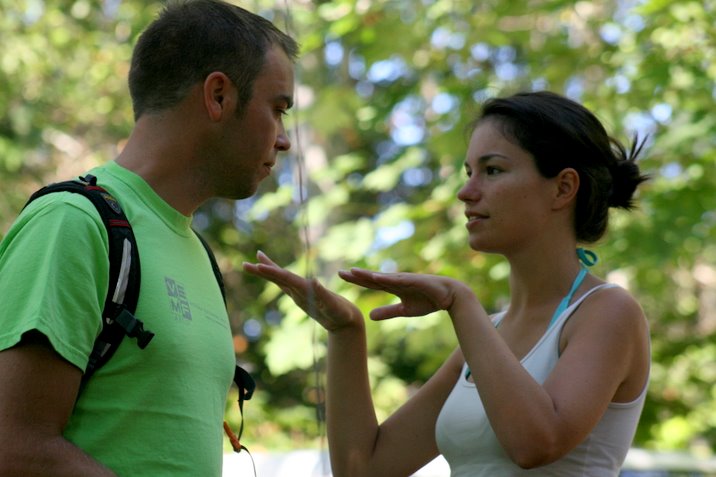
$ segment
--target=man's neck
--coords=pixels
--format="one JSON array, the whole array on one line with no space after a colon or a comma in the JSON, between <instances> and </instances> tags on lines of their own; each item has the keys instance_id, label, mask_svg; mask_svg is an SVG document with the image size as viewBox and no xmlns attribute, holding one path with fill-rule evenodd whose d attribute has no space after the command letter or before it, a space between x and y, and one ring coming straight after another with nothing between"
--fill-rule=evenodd
<instances>
[{"instance_id":1,"label":"man's neck","mask_svg":"<svg viewBox=\"0 0 716 477\"><path fill-rule=\"evenodd\" d=\"M116 158L118 164L143 178L158 195L174 208L188 217L210 196L202 185L200 175L194 171L193 152L196 146L190 133L183 135L173 132L175 128L170 119L152 117L148 118L140 118L125 146Z\"/></svg>"}]
</instances>

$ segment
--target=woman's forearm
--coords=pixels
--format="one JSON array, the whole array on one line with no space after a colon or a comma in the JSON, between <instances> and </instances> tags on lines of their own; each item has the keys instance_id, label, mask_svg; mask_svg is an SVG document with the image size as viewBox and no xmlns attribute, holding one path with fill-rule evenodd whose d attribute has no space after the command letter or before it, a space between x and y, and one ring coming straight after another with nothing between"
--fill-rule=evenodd
<instances>
[{"instance_id":1,"label":"woman's forearm","mask_svg":"<svg viewBox=\"0 0 716 477\"><path fill-rule=\"evenodd\" d=\"M449 311L462 351L469 366L482 402L495 434L509 455L518 461L522 459L520 453L533 447L535 443L542 443L537 446L545 450L555 438L554 434L556 415L553 403L548 393L528 373L498 333L489 317L472 293L463 292L459 295Z\"/></svg>"},{"instance_id":2,"label":"woman's forearm","mask_svg":"<svg viewBox=\"0 0 716 477\"><path fill-rule=\"evenodd\" d=\"M337 477L346 476L359 476L364 475L367 463L373 450L378 435L378 424L372 401L368 374L365 324L361 322L329 333L327 373L327 430L333 471Z\"/></svg>"}]
</instances>

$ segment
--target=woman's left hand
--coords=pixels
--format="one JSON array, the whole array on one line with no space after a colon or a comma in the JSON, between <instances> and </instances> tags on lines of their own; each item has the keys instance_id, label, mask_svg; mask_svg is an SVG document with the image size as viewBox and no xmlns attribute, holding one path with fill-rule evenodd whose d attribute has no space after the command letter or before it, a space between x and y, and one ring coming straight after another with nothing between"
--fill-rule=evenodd
<instances>
[{"instance_id":1,"label":"woman's left hand","mask_svg":"<svg viewBox=\"0 0 716 477\"><path fill-rule=\"evenodd\" d=\"M467 285L459 281L447 277L434 275L407 273L381 273L352 267L350 270L338 272L342 279L357 285L372 289L385 291L400 297L401 303L379 307L371 311L370 316L371 320L380 320L401 317L422 316L440 310L449 310L461 296L475 296Z\"/></svg>"},{"instance_id":2,"label":"woman's left hand","mask_svg":"<svg viewBox=\"0 0 716 477\"><path fill-rule=\"evenodd\" d=\"M274 283L292 298L294 302L329 332L334 332L346 328L363 325L363 317L359 309L347 299L327 289L315 278L308 279L297 275L279 266L260 250L257 254L258 263L243 262L243 270L268 280Z\"/></svg>"}]
</instances>

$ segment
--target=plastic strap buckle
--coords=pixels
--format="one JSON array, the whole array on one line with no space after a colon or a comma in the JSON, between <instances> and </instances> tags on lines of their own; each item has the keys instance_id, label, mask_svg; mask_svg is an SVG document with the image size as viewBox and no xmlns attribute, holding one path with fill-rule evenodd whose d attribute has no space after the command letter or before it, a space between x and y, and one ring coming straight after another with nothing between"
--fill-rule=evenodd
<instances>
[{"instance_id":1,"label":"plastic strap buckle","mask_svg":"<svg viewBox=\"0 0 716 477\"><path fill-rule=\"evenodd\" d=\"M154 337L154 333L143 328L143 323L135 318L126 308L123 308L115 319L115 320L125 331L127 335L132 338L136 338L140 349L144 349Z\"/></svg>"}]
</instances>

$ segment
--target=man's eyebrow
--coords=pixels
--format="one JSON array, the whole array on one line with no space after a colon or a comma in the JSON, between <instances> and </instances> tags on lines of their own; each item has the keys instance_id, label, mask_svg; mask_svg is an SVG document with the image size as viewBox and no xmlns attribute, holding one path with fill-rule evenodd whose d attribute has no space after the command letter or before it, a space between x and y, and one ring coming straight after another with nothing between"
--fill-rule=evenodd
<instances>
[{"instance_id":1,"label":"man's eyebrow","mask_svg":"<svg viewBox=\"0 0 716 477\"><path fill-rule=\"evenodd\" d=\"M287 109L293 108L294 102L292 95L288 95L282 94L277 96L277 101L281 101L287 104Z\"/></svg>"}]
</instances>

